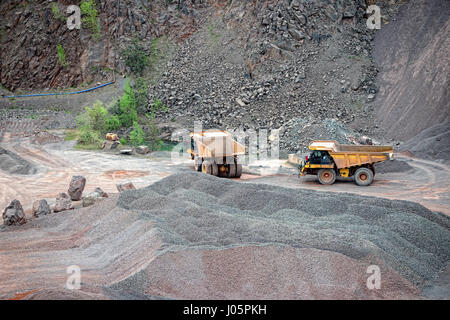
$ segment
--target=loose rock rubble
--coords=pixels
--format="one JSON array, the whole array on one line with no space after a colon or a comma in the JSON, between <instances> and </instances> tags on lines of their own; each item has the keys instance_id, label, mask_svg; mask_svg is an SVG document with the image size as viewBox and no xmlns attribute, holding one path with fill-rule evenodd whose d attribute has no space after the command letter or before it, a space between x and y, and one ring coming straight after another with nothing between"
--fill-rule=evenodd
<instances>
[{"instance_id":1,"label":"loose rock rubble","mask_svg":"<svg viewBox=\"0 0 450 320\"><path fill-rule=\"evenodd\" d=\"M34 217L38 217L43 215L47 215L51 213L51 209L48 203L45 199L41 199L43 200L38 200L33 203L32 212L32 216Z\"/></svg>"},{"instance_id":2,"label":"loose rock rubble","mask_svg":"<svg viewBox=\"0 0 450 320\"><path fill-rule=\"evenodd\" d=\"M69 186L68 193L70 196L72 201L77 201L81 200L82 195L86 182L86 178L82 176L73 176Z\"/></svg>"},{"instance_id":3,"label":"loose rock rubble","mask_svg":"<svg viewBox=\"0 0 450 320\"><path fill-rule=\"evenodd\" d=\"M9 226L12 225L20 225L26 223L26 220L24 211L21 204L19 200L13 200L4 210L2 215L4 224Z\"/></svg>"},{"instance_id":4,"label":"loose rock rubble","mask_svg":"<svg viewBox=\"0 0 450 320\"><path fill-rule=\"evenodd\" d=\"M121 192L128 190L134 190L136 189L134 185L130 182L126 183L118 184L116 186L118 191Z\"/></svg>"},{"instance_id":5,"label":"loose rock rubble","mask_svg":"<svg viewBox=\"0 0 450 320\"><path fill-rule=\"evenodd\" d=\"M74 209L74 207L70 197L65 193L60 193L56 199L56 202L54 208L54 212L59 212Z\"/></svg>"}]
</instances>

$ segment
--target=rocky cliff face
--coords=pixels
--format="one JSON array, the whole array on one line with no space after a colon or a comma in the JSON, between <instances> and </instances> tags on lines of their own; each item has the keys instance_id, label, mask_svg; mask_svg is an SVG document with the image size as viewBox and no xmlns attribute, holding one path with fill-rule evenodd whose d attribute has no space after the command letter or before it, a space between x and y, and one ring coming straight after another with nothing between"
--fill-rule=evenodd
<instances>
[{"instance_id":1,"label":"rocky cliff face","mask_svg":"<svg viewBox=\"0 0 450 320\"><path fill-rule=\"evenodd\" d=\"M11 91L74 87L112 79L116 76L130 74L122 56L123 49L135 38L139 38L152 63L159 63L158 76L148 75L150 99L157 98L168 106L168 112L158 114L158 121L192 127L194 120L201 120L205 128L282 129L282 148L295 151L301 139L331 137L348 143L347 135L380 134L375 123L379 120L396 138L407 138L411 133L448 119L447 69L438 67L448 51L448 40L444 38L450 26L444 16L449 2L434 0L429 7L424 1L412 1L395 22L396 11L405 1L384 0L376 2L382 9L383 23L381 31L367 29L367 7L375 2L371 0L251 0L239 1L217 0L201 1L197 0L159 1L135 0L95 1L99 15L100 35L97 41L86 26L79 30L68 30L65 20L55 13L55 3L62 14L69 4L82 4L80 0L51 2L43 1L5 1L0 4L0 40L2 47L0 54L0 84ZM152 45L155 40L166 39L171 52L161 50L156 55ZM57 49L58 45L64 50L66 65L61 64Z\"/></svg>"},{"instance_id":2,"label":"rocky cliff face","mask_svg":"<svg viewBox=\"0 0 450 320\"><path fill-rule=\"evenodd\" d=\"M0 41L2 48L0 55L0 83L9 90L24 89L63 88L74 87L96 81L112 79L112 70L122 73L126 72L126 67L120 59L120 49L134 36L149 40L179 26L173 25L174 20L170 20L167 13L163 14L166 10L165 1L129 0L111 1L99 0L95 1L98 14L98 20L100 28L100 35L98 39L92 38L92 31L85 26L80 30L69 30L65 20L67 7L72 4L80 6L81 0L68 0L51 2L42 0L36 1L2 1L0 5ZM60 63L57 50L58 44L62 47L67 65L65 66ZM55 4L59 13L55 13Z\"/></svg>"}]
</instances>

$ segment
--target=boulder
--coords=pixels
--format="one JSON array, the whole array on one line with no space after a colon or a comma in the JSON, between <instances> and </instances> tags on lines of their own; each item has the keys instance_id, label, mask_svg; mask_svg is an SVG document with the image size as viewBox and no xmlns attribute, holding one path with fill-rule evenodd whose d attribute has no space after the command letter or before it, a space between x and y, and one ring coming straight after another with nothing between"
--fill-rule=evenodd
<instances>
[{"instance_id":1,"label":"boulder","mask_svg":"<svg viewBox=\"0 0 450 320\"><path fill-rule=\"evenodd\" d=\"M299 41L305 39L305 35L300 31L293 29L295 30L289 30L289 32L293 38Z\"/></svg>"},{"instance_id":2,"label":"boulder","mask_svg":"<svg viewBox=\"0 0 450 320\"><path fill-rule=\"evenodd\" d=\"M132 155L132 149L122 149L124 150L120 150L120 154L127 155Z\"/></svg>"},{"instance_id":3,"label":"boulder","mask_svg":"<svg viewBox=\"0 0 450 320\"><path fill-rule=\"evenodd\" d=\"M25 215L23 208L19 200L13 200L4 210L2 215L3 219L5 225L20 225L25 223L26 222Z\"/></svg>"},{"instance_id":4,"label":"boulder","mask_svg":"<svg viewBox=\"0 0 450 320\"><path fill-rule=\"evenodd\" d=\"M107 196L109 195L100 188L96 188L95 191L88 194L82 198L82 205L83 207L87 207L92 205L96 203L98 200L109 197Z\"/></svg>"},{"instance_id":5,"label":"boulder","mask_svg":"<svg viewBox=\"0 0 450 320\"><path fill-rule=\"evenodd\" d=\"M149 153L149 148L146 146L140 146L136 148L136 153L145 155L145 154Z\"/></svg>"},{"instance_id":6,"label":"boulder","mask_svg":"<svg viewBox=\"0 0 450 320\"><path fill-rule=\"evenodd\" d=\"M128 190L134 190L136 189L132 183L130 182L126 183L120 184L116 184L116 186L119 192L122 192Z\"/></svg>"},{"instance_id":7,"label":"boulder","mask_svg":"<svg viewBox=\"0 0 450 320\"><path fill-rule=\"evenodd\" d=\"M46 200L44 199L40 200L38 200L33 203L32 212L33 217L38 217L42 215L46 215L51 213L51 209Z\"/></svg>"},{"instance_id":8,"label":"boulder","mask_svg":"<svg viewBox=\"0 0 450 320\"><path fill-rule=\"evenodd\" d=\"M94 191L94 192L98 193L101 197L108 198L108 194L101 189L102 188L97 187Z\"/></svg>"},{"instance_id":9,"label":"boulder","mask_svg":"<svg viewBox=\"0 0 450 320\"><path fill-rule=\"evenodd\" d=\"M120 144L120 142L118 141L105 141L102 146L102 149L106 151L113 150L117 149L117 148Z\"/></svg>"},{"instance_id":10,"label":"boulder","mask_svg":"<svg viewBox=\"0 0 450 320\"><path fill-rule=\"evenodd\" d=\"M59 212L74 209L71 199L66 193L60 193L56 199L56 203L54 207L54 212Z\"/></svg>"},{"instance_id":11,"label":"boulder","mask_svg":"<svg viewBox=\"0 0 450 320\"><path fill-rule=\"evenodd\" d=\"M82 195L86 182L86 181L85 177L81 176L73 176L69 186L68 193L70 196L71 200L75 201L79 201L81 199Z\"/></svg>"},{"instance_id":12,"label":"boulder","mask_svg":"<svg viewBox=\"0 0 450 320\"><path fill-rule=\"evenodd\" d=\"M95 204L98 200L102 198L101 195L96 192L92 192L82 198L82 205L83 207L87 207Z\"/></svg>"}]
</instances>

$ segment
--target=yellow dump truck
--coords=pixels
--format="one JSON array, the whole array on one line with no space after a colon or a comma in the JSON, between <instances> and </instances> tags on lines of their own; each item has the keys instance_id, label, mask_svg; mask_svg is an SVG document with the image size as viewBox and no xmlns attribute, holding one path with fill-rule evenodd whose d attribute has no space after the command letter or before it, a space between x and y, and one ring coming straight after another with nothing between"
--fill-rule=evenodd
<instances>
[{"instance_id":1,"label":"yellow dump truck","mask_svg":"<svg viewBox=\"0 0 450 320\"><path fill-rule=\"evenodd\" d=\"M242 164L238 163L238 156L245 155L245 147L241 144L232 139L232 135L226 131L218 130L207 130L209 131L195 132L190 133L190 147L187 151L190 155L192 160L194 160L194 166L197 171L201 171L204 173L227 178L240 177L242 173Z\"/></svg>"},{"instance_id":2,"label":"yellow dump truck","mask_svg":"<svg viewBox=\"0 0 450 320\"><path fill-rule=\"evenodd\" d=\"M310 143L309 148L311 151L310 156L306 156L304 160L295 157L291 157L291 161L298 162L301 176L309 174L318 176L318 179L321 184L329 185L334 183L337 177L353 177L356 184L360 186L367 186L372 183L375 173L374 164L388 160L392 158L393 152L392 146L341 145L336 141L317 140Z\"/></svg>"}]
</instances>

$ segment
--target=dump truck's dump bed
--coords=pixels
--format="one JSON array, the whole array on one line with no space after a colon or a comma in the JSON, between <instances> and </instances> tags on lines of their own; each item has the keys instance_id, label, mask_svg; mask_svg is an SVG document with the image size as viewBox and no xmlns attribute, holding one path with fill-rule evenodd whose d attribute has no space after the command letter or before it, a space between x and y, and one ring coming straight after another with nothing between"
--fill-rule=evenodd
<instances>
[{"instance_id":1,"label":"dump truck's dump bed","mask_svg":"<svg viewBox=\"0 0 450 320\"><path fill-rule=\"evenodd\" d=\"M317 140L310 143L309 148L311 150L317 150L328 151L330 155L333 159L338 169L347 168L355 166L360 166L366 164L371 164L388 160L392 157L393 151L392 146L377 146L355 145L344 145L340 144L336 141Z\"/></svg>"},{"instance_id":2,"label":"dump truck's dump bed","mask_svg":"<svg viewBox=\"0 0 450 320\"><path fill-rule=\"evenodd\" d=\"M231 134L227 132L218 130L216 131L194 132L191 135L197 145L198 156L204 158L231 157L229 156L245 155L245 147L241 144L232 139Z\"/></svg>"}]
</instances>

